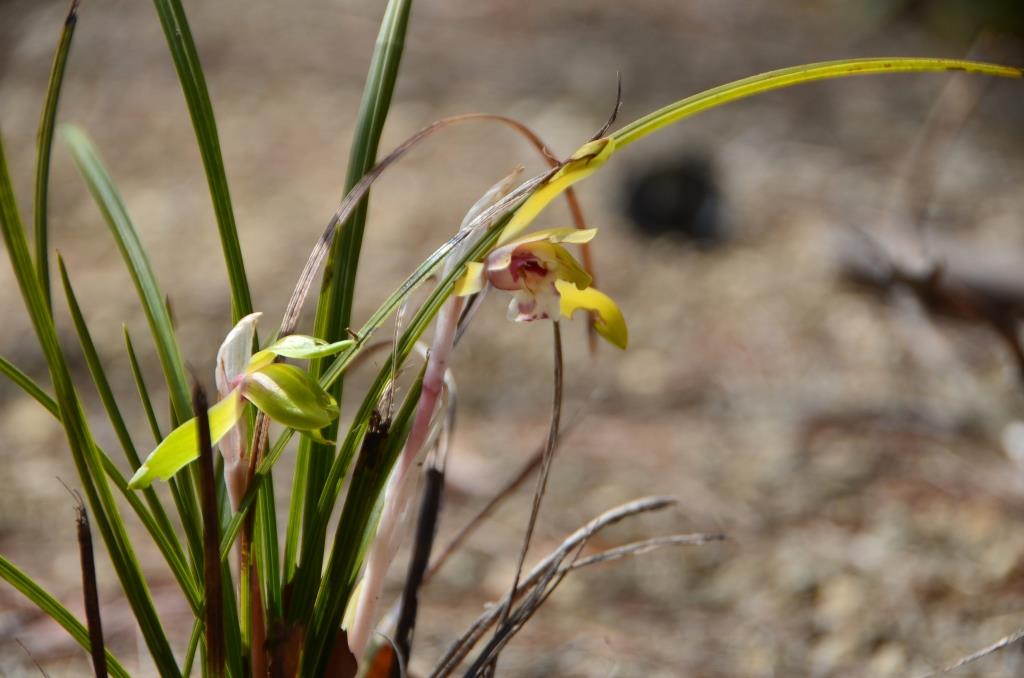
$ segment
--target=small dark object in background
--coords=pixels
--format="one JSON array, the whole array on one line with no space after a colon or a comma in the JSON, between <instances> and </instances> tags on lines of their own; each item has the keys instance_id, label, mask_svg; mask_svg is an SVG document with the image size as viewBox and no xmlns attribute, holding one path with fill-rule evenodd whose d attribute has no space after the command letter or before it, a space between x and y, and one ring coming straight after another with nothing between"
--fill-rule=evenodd
<instances>
[{"instance_id":1,"label":"small dark object in background","mask_svg":"<svg viewBox=\"0 0 1024 678\"><path fill-rule=\"evenodd\" d=\"M703 155L688 154L637 173L628 181L625 211L639 233L649 237L665 236L706 247L721 244L729 236L721 220L720 197L711 162Z\"/></svg>"},{"instance_id":2,"label":"small dark object in background","mask_svg":"<svg viewBox=\"0 0 1024 678\"><path fill-rule=\"evenodd\" d=\"M878 24L904 22L919 25L936 36L955 41L974 40L979 33L1024 37L1024 4L1017 0L872 0L858 5L850 6Z\"/></svg>"}]
</instances>

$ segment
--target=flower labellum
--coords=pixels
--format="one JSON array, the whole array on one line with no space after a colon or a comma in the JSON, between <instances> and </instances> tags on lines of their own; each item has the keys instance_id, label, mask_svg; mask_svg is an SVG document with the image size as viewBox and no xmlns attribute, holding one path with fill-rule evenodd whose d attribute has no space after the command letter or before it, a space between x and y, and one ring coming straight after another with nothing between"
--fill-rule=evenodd
<instances>
[{"instance_id":1,"label":"flower labellum","mask_svg":"<svg viewBox=\"0 0 1024 678\"><path fill-rule=\"evenodd\" d=\"M518 322L528 322L541 319L571 318L576 310L582 309L596 313L595 327L600 335L615 346L625 350L628 343L628 330L621 312L613 300L591 286L592 278L563 245L588 243L596 234L596 229L559 228L540 231L510 241L493 249L484 261L469 264L464 275L456 281L454 293L461 296L477 293L487 282L498 289L514 293L509 308L509 319Z\"/></svg>"}]
</instances>

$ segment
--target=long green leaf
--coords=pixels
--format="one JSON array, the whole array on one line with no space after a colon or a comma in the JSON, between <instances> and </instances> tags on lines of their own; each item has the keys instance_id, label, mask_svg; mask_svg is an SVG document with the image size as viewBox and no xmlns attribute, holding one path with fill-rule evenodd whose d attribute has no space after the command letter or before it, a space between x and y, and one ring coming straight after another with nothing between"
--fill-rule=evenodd
<instances>
[{"instance_id":1,"label":"long green leaf","mask_svg":"<svg viewBox=\"0 0 1024 678\"><path fill-rule=\"evenodd\" d=\"M153 0L155 5L172 57L189 111L202 159L212 200L228 274L232 298L233 322L252 312L252 302L236 227L214 114L198 54L185 13L180 0Z\"/></svg>"},{"instance_id":2,"label":"long green leaf","mask_svg":"<svg viewBox=\"0 0 1024 678\"><path fill-rule=\"evenodd\" d=\"M68 443L84 491L129 603L132 608L155 664L163 674L174 677L180 675L174 657L155 610L151 596L110 488L79 399L73 385L65 356L59 344L56 329L30 255L24 228L17 207L7 167L2 138L0 138L0 224L9 258L40 346L48 364L56 398Z\"/></svg>"},{"instance_id":3,"label":"long green leaf","mask_svg":"<svg viewBox=\"0 0 1024 678\"><path fill-rule=\"evenodd\" d=\"M129 503L154 540L176 577L180 574L185 574L177 580L196 611L201 595L195 580L188 575L187 562L182 554L180 544L170 538L167 534L165 525L161 527L141 502L136 493L128 488L127 481L106 453L97 447L101 462L107 475ZM36 384L19 370L0 356L0 371L21 387L59 422L60 414L57 403Z\"/></svg>"},{"instance_id":4,"label":"long green leaf","mask_svg":"<svg viewBox=\"0 0 1024 678\"><path fill-rule=\"evenodd\" d=\"M716 87L678 101L626 125L611 135L619 149L671 124L726 103L769 91L814 81L860 75L938 71L959 71L1013 78L1024 77L1023 69L972 61L949 59L895 57L841 60L808 64L767 72Z\"/></svg>"},{"instance_id":5,"label":"long green leaf","mask_svg":"<svg viewBox=\"0 0 1024 678\"><path fill-rule=\"evenodd\" d=\"M167 480L185 466L197 458L199 438L197 418L192 418L182 424L169 434L150 454L138 469L128 485L135 489L147 488L155 479ZM240 396L232 394L210 407L208 413L213 444L217 443L232 429L242 416L244 407Z\"/></svg>"},{"instance_id":6,"label":"long green leaf","mask_svg":"<svg viewBox=\"0 0 1024 678\"><path fill-rule=\"evenodd\" d=\"M404 47L412 0L389 0L385 9L365 85L349 158L345 194L375 165L381 135L390 107ZM314 335L333 342L348 338L345 333L351 321L352 305L369 200L368 194L359 204L334 241L326 266L314 324ZM299 445L297 471L304 471L303 475L295 474L293 492L300 491L306 499L302 512L290 514L286 537L286 572L293 567L300 519L302 524L303 539L319 545L320 540L309 531L314 526L310 516L323 485L322 481L334 455L333 446L314 445L305 439ZM337 379L331 392L338 404L342 401L343 382ZM316 361L311 367L312 374L320 376L325 366L324 362ZM323 432L332 441L337 435L337 422ZM301 576L319 578L319 568L308 568ZM308 553L303 556L309 559L316 557Z\"/></svg>"},{"instance_id":7,"label":"long green leaf","mask_svg":"<svg viewBox=\"0 0 1024 678\"><path fill-rule=\"evenodd\" d=\"M133 377L138 394L153 435L155 444L159 444L164 437L160 429L144 378L141 370L130 334L126 325L122 325L123 337Z\"/></svg>"},{"instance_id":8,"label":"long green leaf","mask_svg":"<svg viewBox=\"0 0 1024 678\"><path fill-rule=\"evenodd\" d=\"M191 418L188 382L183 361L171 318L165 303L165 297L157 282L143 244L119 194L97 151L84 132L76 127L64 124L60 128L61 134L67 144L117 243L136 287L150 326L170 392L170 396L176 417L181 421Z\"/></svg>"},{"instance_id":9,"label":"long green leaf","mask_svg":"<svg viewBox=\"0 0 1024 678\"><path fill-rule=\"evenodd\" d=\"M133 470L138 469L141 463L109 383L72 286L63 261L58 255L58 268L72 318L86 362L111 425ZM198 602L198 590L192 573L189 569L183 550L160 500L152 489L148 489L143 493L152 515L142 516L144 522L149 523L168 552L167 562L176 580L180 582L186 594L191 594L191 603L195 606ZM127 490L128 485L121 480Z\"/></svg>"},{"instance_id":10,"label":"long green leaf","mask_svg":"<svg viewBox=\"0 0 1024 678\"><path fill-rule=\"evenodd\" d=\"M372 386L368 390L324 482L312 519L311 538L320 540L319 544L304 541L300 568L319 566L318 554L322 553L329 519L349 468L368 428L371 415L382 397L393 372L393 366L390 360L381 370ZM449 295L462 267L465 263L481 256L491 247L511 215L506 215L488 231L460 259L450 272L434 289L411 319L392 356L400 368ZM356 336L356 346L348 352L342 354L325 372L321 380L323 387L328 387L333 379L338 378L370 337L401 304L404 300L444 259L456 250L450 240L448 245L438 249L399 287L371 317ZM289 615L292 620L304 618L313 604L317 589L320 585L319 578L297 579L293 590ZM280 439L275 444L265 461L274 462L283 446Z\"/></svg>"},{"instance_id":11,"label":"long green leaf","mask_svg":"<svg viewBox=\"0 0 1024 678\"><path fill-rule=\"evenodd\" d=\"M323 675L331 652L333 639L340 624L354 587L369 538L367 533L376 529L375 520L388 477L404 445L419 398L424 371L421 370L384 438L382 447L376 450L364 447L356 464L335 537L334 544L317 597L303 652L303 675Z\"/></svg>"},{"instance_id":12,"label":"long green leaf","mask_svg":"<svg viewBox=\"0 0 1024 678\"><path fill-rule=\"evenodd\" d=\"M21 593L41 610L59 624L88 652L90 648L90 640L87 628L55 598L7 559L0 555L0 577ZM125 670L119 661L109 650L106 650L108 669L116 678L130 678L130 674Z\"/></svg>"},{"instance_id":13,"label":"long green leaf","mask_svg":"<svg viewBox=\"0 0 1024 678\"><path fill-rule=\"evenodd\" d=\"M59 411L56 404L50 395L45 392L36 382L14 365L4 358L0 356L0 372L20 388L28 395L38 402L52 414L59 419Z\"/></svg>"},{"instance_id":14,"label":"long green leaf","mask_svg":"<svg viewBox=\"0 0 1024 678\"><path fill-rule=\"evenodd\" d=\"M184 421L191 417L189 390L183 361L170 314L137 231L120 196L93 145L82 131L72 126L62 125L60 129L86 182L112 233L135 285L150 327L167 384L175 420ZM181 501L178 507L192 561L196 563L201 562L201 531L196 498L196 477L192 474L192 482L180 482Z\"/></svg>"},{"instance_id":15,"label":"long green leaf","mask_svg":"<svg viewBox=\"0 0 1024 678\"><path fill-rule=\"evenodd\" d=\"M48 204L49 172L56 116L68 56L77 21L78 0L73 0L66 17L51 69L46 98L39 126L34 206L34 223L37 272L46 302L50 303L50 291L48 237Z\"/></svg>"},{"instance_id":16,"label":"long green leaf","mask_svg":"<svg viewBox=\"0 0 1024 678\"><path fill-rule=\"evenodd\" d=\"M342 353L331 364L320 379L320 385L327 390L345 371L368 344L373 335L410 295L433 274L439 265L455 252L459 239L453 238L436 250L414 270L371 316L356 334L353 347ZM431 293L413 318L400 343L409 350L425 330L451 292L456 279L467 262L481 258L494 244L511 215L505 215L466 252L461 257L452 271ZM255 499L256 492L285 450L295 431L287 428L279 437L259 465L252 484L225 530L221 545L221 558L226 559L243 523L246 514ZM342 455L333 461L323 492L318 499L317 524L314 534L323 535L330 512L347 469L347 459ZM374 404L381 398L386 380L383 371L365 397L363 405L354 421L365 424ZM343 447L358 443L365 428L361 430L351 429ZM409 354L406 350L400 358L399 363ZM303 550L308 546L304 541Z\"/></svg>"}]
</instances>

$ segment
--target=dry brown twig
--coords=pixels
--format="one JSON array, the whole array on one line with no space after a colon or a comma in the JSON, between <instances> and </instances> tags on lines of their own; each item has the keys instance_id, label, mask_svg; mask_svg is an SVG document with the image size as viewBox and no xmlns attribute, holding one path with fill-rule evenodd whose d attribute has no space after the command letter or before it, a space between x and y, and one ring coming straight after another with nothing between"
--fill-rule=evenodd
<instances>
[{"instance_id":1,"label":"dry brown twig","mask_svg":"<svg viewBox=\"0 0 1024 678\"><path fill-rule=\"evenodd\" d=\"M1008 647L1013 644L1024 639L1024 627L992 644L982 649L963 657L940 671L929 673L921 678L930 678L937 676L944 675L977 661Z\"/></svg>"},{"instance_id":2,"label":"dry brown twig","mask_svg":"<svg viewBox=\"0 0 1024 678\"><path fill-rule=\"evenodd\" d=\"M558 439L563 395L563 356L559 321L552 322L553 332L554 362L554 386L552 408L549 430L542 457L541 468L531 506L531 511L515 571L511 593L508 604L503 608L501 626L508 620L508 615L529 549L542 501L544 497Z\"/></svg>"},{"instance_id":3,"label":"dry brown twig","mask_svg":"<svg viewBox=\"0 0 1024 678\"><path fill-rule=\"evenodd\" d=\"M523 580L515 593L515 597L521 597L531 591L543 581L551 582L569 555L577 552L592 536L605 528L633 515L665 509L677 503L675 499L668 497L648 497L635 500L606 511L573 532L553 551L538 563ZM514 600L511 591L499 601L489 606L461 637L454 641L431 673L431 678L438 678L450 675L466 657L478 641L497 620L502 610ZM637 553L654 547L646 542L639 542L635 545L628 545L612 551L623 551L618 556L595 560L596 556L566 565L569 570L583 567L581 563L592 564L630 555L626 552L633 546ZM721 539L722 535L691 535L690 543L696 544Z\"/></svg>"},{"instance_id":4,"label":"dry brown twig","mask_svg":"<svg viewBox=\"0 0 1024 678\"><path fill-rule=\"evenodd\" d=\"M80 567L82 575L83 596L89 639L89 652L95 676L101 678L107 675L107 663L97 585L94 552L87 509L79 492L71 488L64 482L60 481L75 500L76 531L80 557Z\"/></svg>"}]
</instances>

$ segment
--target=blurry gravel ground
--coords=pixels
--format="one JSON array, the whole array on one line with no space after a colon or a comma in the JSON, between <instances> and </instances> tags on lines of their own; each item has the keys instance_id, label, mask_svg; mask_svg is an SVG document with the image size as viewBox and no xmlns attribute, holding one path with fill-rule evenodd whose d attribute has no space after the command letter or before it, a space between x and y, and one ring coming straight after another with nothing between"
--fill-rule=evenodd
<instances>
[{"instance_id":1,"label":"blurry gravel ground","mask_svg":"<svg viewBox=\"0 0 1024 678\"><path fill-rule=\"evenodd\" d=\"M893 76L811 86L757 98L696 118L632 149L579 190L591 223L602 229L596 247L600 285L623 306L631 329L631 349L587 359L581 327L569 330L566 418L576 426L557 458L533 553L537 556L601 510L640 495L667 493L680 498L677 510L614 527L598 545L609 546L670 531L725 531L728 543L658 553L572 575L503 655L501 673L519 676L914 676L943 665L1024 625L1024 481L997 441L1022 406L1011 360L986 331L933 323L908 304L882 305L836 283L831 236L847 228L901 224L900 190L910 151L948 77ZM912 25L871 22L860 3L795 1L439 2L417 5L384 148L440 116L471 111L507 113L532 125L557 152L568 153L600 126L613 101L616 70L623 74L625 121L702 88L771 68L846 55L962 55L966 49ZM350 134L380 12L379 2L273 2L187 3L217 115L256 305L274 322L308 251L339 197ZM184 353L206 375L230 317L219 245L186 111L153 9L146 2L84 0L60 116L85 127L105 156L175 307ZM504 322L504 300L493 296L456 356L461 408L441 541L468 518L544 436L550 388L549 331ZM374 191L356 319L364 317L447 234L474 197L519 162L540 169L530 150L505 131L478 124L445 132L385 176ZM56 478L76 478L58 426L13 387L0 383L0 549L77 610L79 591L71 502ZM932 226L1011 253L1024 247L1019 83L971 81L985 90L977 110L939 170ZM142 448L149 444L120 343L122 320L144 347L145 326L118 254L65 149L57 144L51 205L54 234ZM650 164L693 149L713 154L735 238L725 249L703 253L634 236L619 214L624 178ZM525 490L490 522L426 592L413 667L422 672L481 608L508 588L528 505ZM0 120L20 195L31 195L35 127L65 2L8 0L0 4ZM0 675L36 675L17 637L53 676L84 674L84 655L7 588L0 587ZM0 353L42 380L46 374L7 265L0 267ZM106 627L112 645L142 676L148 673L109 566L101 562ZM144 548L159 606L180 642L187 633L186 613L156 553ZM1016 648L957 674L1009 677L1024 669ZM115 447L97 402L89 401L100 441ZM159 382L155 357L145 347L149 381ZM566 224L564 207L555 206L545 221Z\"/></svg>"}]
</instances>

